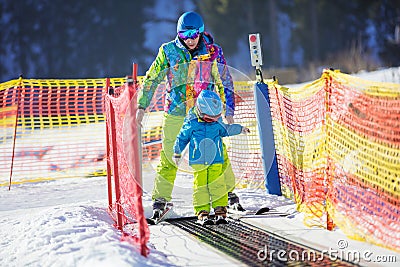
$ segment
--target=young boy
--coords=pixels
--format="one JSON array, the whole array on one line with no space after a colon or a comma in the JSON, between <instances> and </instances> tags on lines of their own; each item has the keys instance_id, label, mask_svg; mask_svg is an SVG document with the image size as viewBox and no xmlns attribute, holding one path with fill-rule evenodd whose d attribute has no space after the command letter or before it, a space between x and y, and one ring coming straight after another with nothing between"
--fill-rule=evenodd
<instances>
[{"instance_id":1,"label":"young boy","mask_svg":"<svg viewBox=\"0 0 400 267\"><path fill-rule=\"evenodd\" d=\"M174 147L174 153L173 160L177 165L181 157L181 153L189 142L189 163L194 171L193 202L195 212L201 224L209 220L210 206L214 209L216 220L226 218L228 200L228 196L222 170L222 166L224 159L223 154L222 137L236 135L242 133L248 133L249 129L238 124L227 124L223 123L221 118L222 108L222 103L218 94L209 90L203 90L199 95L194 106L189 112L177 137Z\"/></svg>"}]
</instances>

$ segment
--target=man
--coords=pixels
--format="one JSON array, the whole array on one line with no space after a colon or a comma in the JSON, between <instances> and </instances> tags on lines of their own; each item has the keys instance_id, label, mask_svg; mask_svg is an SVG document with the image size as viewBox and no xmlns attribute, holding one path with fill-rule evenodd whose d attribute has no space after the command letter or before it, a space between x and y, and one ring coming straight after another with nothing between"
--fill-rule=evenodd
<instances>
[{"instance_id":1,"label":"man","mask_svg":"<svg viewBox=\"0 0 400 267\"><path fill-rule=\"evenodd\" d=\"M221 47L214 43L211 35L204 31L204 23L200 15L194 12L186 12L180 16L177 25L177 35L175 39L161 46L157 56L147 72L138 96L137 123L141 125L145 110L149 105L157 87L167 76L163 126L162 148L152 195L153 202L153 218L157 218L165 207L167 201L170 201L177 170L177 166L172 161L174 143L188 111L194 104L197 97L201 90L206 89L216 91L219 95L224 104L225 118L228 124L234 123L233 115L235 107L233 81L228 69ZM240 210L239 198L232 192L235 187L235 179L226 150L224 145L224 161L223 170L225 178L226 188L228 192L229 204Z\"/></svg>"}]
</instances>

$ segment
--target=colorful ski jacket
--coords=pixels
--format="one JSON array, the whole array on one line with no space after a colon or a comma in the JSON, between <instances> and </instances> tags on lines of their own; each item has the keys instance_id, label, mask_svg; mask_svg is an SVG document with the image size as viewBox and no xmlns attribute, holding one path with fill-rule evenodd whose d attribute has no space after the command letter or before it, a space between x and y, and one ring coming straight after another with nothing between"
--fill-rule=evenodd
<instances>
[{"instance_id":1,"label":"colorful ski jacket","mask_svg":"<svg viewBox=\"0 0 400 267\"><path fill-rule=\"evenodd\" d=\"M223 153L222 137L237 135L241 133L243 127L239 124L225 124L222 120L222 118L215 122L205 122L199 118L192 108L189 112L178 135L174 145L174 155L180 155L189 142L189 165L198 164L209 165L224 162Z\"/></svg>"},{"instance_id":2,"label":"colorful ski jacket","mask_svg":"<svg viewBox=\"0 0 400 267\"><path fill-rule=\"evenodd\" d=\"M207 89L215 91L219 94L224 105L226 116L233 116L235 107L234 92L233 82L223 54L222 48L213 42L212 36L205 31L199 41L198 49L194 52L190 53L177 37L173 41L163 44L160 48L157 56L147 72L140 91L138 95L138 107L144 109L148 107L158 85L164 81L166 76L166 91L164 111L170 114L181 116L185 116L191 107L193 107L196 99L201 90Z\"/></svg>"}]
</instances>

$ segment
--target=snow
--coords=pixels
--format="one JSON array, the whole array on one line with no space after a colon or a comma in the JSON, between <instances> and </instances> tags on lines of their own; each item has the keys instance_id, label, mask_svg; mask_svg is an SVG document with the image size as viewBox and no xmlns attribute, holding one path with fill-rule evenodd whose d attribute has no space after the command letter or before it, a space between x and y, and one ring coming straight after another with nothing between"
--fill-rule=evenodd
<instances>
[{"instance_id":1,"label":"snow","mask_svg":"<svg viewBox=\"0 0 400 267\"><path fill-rule=\"evenodd\" d=\"M69 178L36 183L25 183L12 186L10 192L6 186L0 187L0 266L120 266L242 266L243 264L232 258L190 236L181 230L166 223L150 227L151 237L149 242L150 254L146 259L131 244L120 241L120 232L112 226L113 222L106 211L108 203L106 177L92 177L90 178ZM287 217L249 218L246 221L283 237L319 250L337 250L346 258L346 250L357 251L363 254L370 253L371 261L361 259L360 264L364 266L397 266L400 261L400 253L367 243L349 239L338 229L332 231L304 226L302 222L303 215L298 213ZM259 207L260 203L264 206L274 207L279 210L290 212L296 211L292 201L281 197L266 194L264 190L236 189L244 207L249 209ZM171 216L175 217L192 215L192 177L187 174L178 175L173 192L174 209ZM151 212L151 193L155 167L149 164L143 168L144 194L143 202L147 217ZM399 79L400 67L372 73L373 80L400 83ZM379 256L394 256L397 263L374 262ZM347 249L340 250L338 245L347 244ZM7 177L0 177L1 182L7 181ZM368 79L367 73L362 73L363 78ZM394 77L398 77L396 81L390 80Z\"/></svg>"}]
</instances>

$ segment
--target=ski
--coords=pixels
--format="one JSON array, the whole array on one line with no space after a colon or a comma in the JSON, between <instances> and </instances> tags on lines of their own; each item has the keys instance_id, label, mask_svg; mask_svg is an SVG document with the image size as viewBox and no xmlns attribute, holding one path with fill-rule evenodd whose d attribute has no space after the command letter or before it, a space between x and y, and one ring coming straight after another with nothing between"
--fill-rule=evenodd
<instances>
[{"instance_id":1,"label":"ski","mask_svg":"<svg viewBox=\"0 0 400 267\"><path fill-rule=\"evenodd\" d=\"M270 211L271 209L268 207L263 207L259 209L255 210L247 210L243 209L241 210L233 209L229 207L228 206L227 212L228 210L228 214L233 214L241 216L246 215L260 215Z\"/></svg>"},{"instance_id":2,"label":"ski","mask_svg":"<svg viewBox=\"0 0 400 267\"><path fill-rule=\"evenodd\" d=\"M217 216L213 215L207 218L205 218L202 220L199 219L195 222L203 226L210 225L214 225L227 224L228 222L226 218L222 216Z\"/></svg>"},{"instance_id":3,"label":"ski","mask_svg":"<svg viewBox=\"0 0 400 267\"><path fill-rule=\"evenodd\" d=\"M228 222L225 217L221 216L215 216L214 221L214 222L216 225L223 224L227 224Z\"/></svg>"},{"instance_id":4,"label":"ski","mask_svg":"<svg viewBox=\"0 0 400 267\"><path fill-rule=\"evenodd\" d=\"M240 204L241 203L234 203L233 205L229 205L227 208L227 211L231 213L235 213L244 214L247 212Z\"/></svg>"},{"instance_id":5,"label":"ski","mask_svg":"<svg viewBox=\"0 0 400 267\"><path fill-rule=\"evenodd\" d=\"M197 223L203 226L209 225L213 225L215 224L213 219L209 218L205 218L202 220L198 219L196 223Z\"/></svg>"},{"instance_id":6,"label":"ski","mask_svg":"<svg viewBox=\"0 0 400 267\"><path fill-rule=\"evenodd\" d=\"M173 207L173 203L170 203L170 202L166 204L165 208L162 213L161 213L159 217L153 218L155 217L147 218L146 219L148 224L151 225L156 225L161 222L165 220L166 219L168 214L169 214Z\"/></svg>"},{"instance_id":7,"label":"ski","mask_svg":"<svg viewBox=\"0 0 400 267\"><path fill-rule=\"evenodd\" d=\"M292 215L294 215L298 213L298 211L296 210L292 212L285 212L279 211L273 208L265 207L263 207L257 210L247 210L244 212L233 211L228 209L228 217L232 219L236 219L237 220L243 218L252 218L271 217L277 217L275 216L284 217L288 217Z\"/></svg>"}]
</instances>

